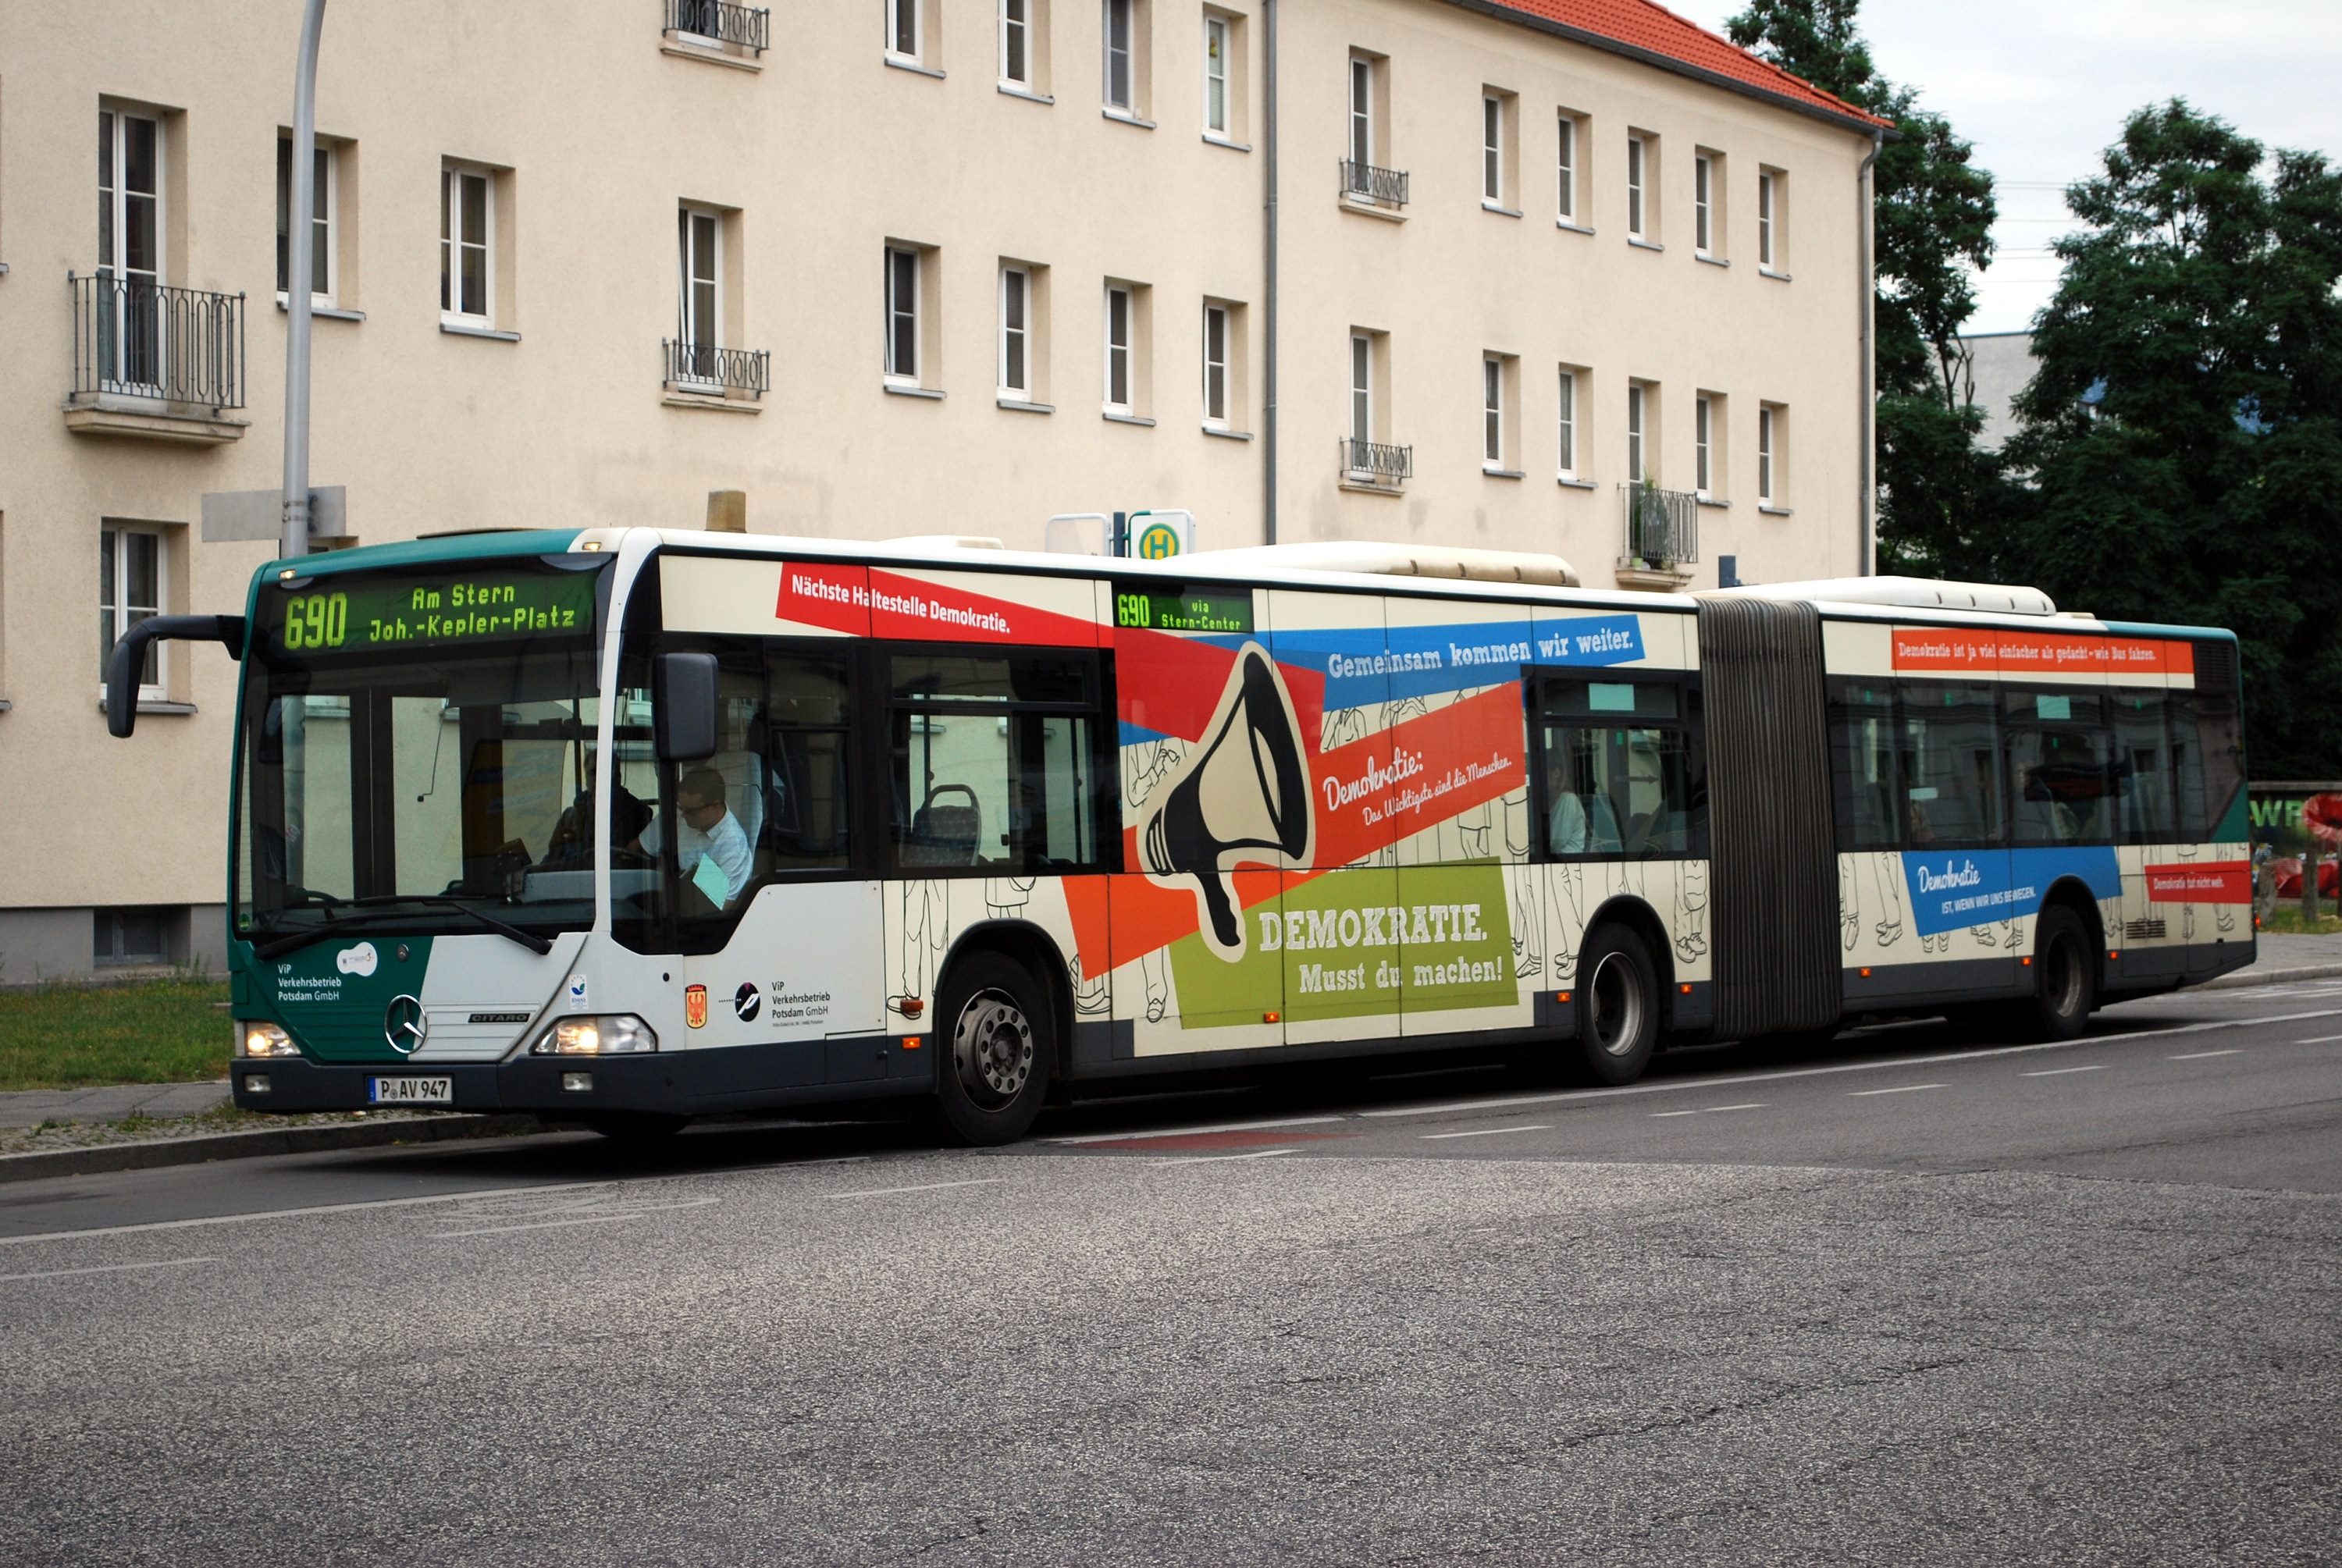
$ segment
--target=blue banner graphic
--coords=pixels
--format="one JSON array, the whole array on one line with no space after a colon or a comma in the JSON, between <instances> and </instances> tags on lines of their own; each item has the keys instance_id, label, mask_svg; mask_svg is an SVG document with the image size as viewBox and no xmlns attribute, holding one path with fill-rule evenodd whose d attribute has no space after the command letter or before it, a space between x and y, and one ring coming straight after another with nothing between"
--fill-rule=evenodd
<instances>
[{"instance_id":1,"label":"blue banner graphic","mask_svg":"<svg viewBox=\"0 0 2342 1568\"><path fill-rule=\"evenodd\" d=\"M1906 852L1901 855L1915 926L1923 936L2035 914L2047 887L2061 877L2071 876L2082 881L2097 899L2115 898L2121 891L2119 863L2111 846L2056 846L2011 850Z\"/></svg>"},{"instance_id":2,"label":"blue banner graphic","mask_svg":"<svg viewBox=\"0 0 2342 1568\"><path fill-rule=\"evenodd\" d=\"M1269 644L1278 664L1323 673L1326 678L1325 706L1328 711L1385 701L1477 689L1517 680L1522 665L1610 665L1639 660L1646 655L1637 615L1623 614L1413 627L1312 630L1272 634Z\"/></svg>"}]
</instances>

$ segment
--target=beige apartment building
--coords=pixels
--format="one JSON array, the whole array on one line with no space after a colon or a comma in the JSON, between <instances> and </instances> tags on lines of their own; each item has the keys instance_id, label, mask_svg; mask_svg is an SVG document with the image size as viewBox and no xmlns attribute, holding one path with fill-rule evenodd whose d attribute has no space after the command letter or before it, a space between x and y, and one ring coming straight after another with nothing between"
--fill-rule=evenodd
<instances>
[{"instance_id":1,"label":"beige apartment building","mask_svg":"<svg viewBox=\"0 0 2342 1568\"><path fill-rule=\"evenodd\" d=\"M815 0L769 10L698 0L409 4L333 7L320 68L312 482L347 487L346 535L364 544L508 525L698 525L714 491L744 491L750 530L850 537L953 532L1039 548L1052 514L1186 507L1203 547L1361 538L1561 553L1589 584L1665 589L1848 574L1867 569L1868 117L1641 0ZM301 0L115 0L78 27L30 5L0 6L0 788L16 834L0 858L0 984L162 961L218 960L235 665L215 649L169 645L148 674L135 743L105 738L98 668L115 632L145 613L236 610L271 542L204 535L203 495L281 484L285 171Z\"/></svg>"}]
</instances>

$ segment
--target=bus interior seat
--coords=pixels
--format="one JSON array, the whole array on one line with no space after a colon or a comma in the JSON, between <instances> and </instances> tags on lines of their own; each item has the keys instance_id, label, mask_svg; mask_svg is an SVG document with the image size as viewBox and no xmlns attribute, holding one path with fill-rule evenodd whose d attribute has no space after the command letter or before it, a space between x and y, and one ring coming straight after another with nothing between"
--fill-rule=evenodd
<instances>
[{"instance_id":1,"label":"bus interior seat","mask_svg":"<svg viewBox=\"0 0 2342 1568\"><path fill-rule=\"evenodd\" d=\"M940 866L970 866L976 863L976 847L981 840L981 808L973 788L963 784L937 784L929 789L926 800L914 814L903 845L902 861L906 865ZM965 796L965 804L947 804L942 797L948 795Z\"/></svg>"}]
</instances>

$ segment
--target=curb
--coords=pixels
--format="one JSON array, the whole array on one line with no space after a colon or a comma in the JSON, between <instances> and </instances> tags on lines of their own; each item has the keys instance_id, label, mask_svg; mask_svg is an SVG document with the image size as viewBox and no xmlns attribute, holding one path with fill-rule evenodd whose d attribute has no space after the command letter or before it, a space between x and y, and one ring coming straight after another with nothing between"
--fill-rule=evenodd
<instances>
[{"instance_id":1,"label":"curb","mask_svg":"<svg viewBox=\"0 0 2342 1568\"><path fill-rule=\"evenodd\" d=\"M531 1114L418 1118L341 1126L289 1127L55 1150L0 1156L0 1183L56 1176L111 1174L216 1161L510 1136L567 1129L549 1125Z\"/></svg>"},{"instance_id":2,"label":"curb","mask_svg":"<svg viewBox=\"0 0 2342 1568\"><path fill-rule=\"evenodd\" d=\"M2197 990L2216 990L2270 985L2342 977L2342 963L2298 967L2268 972L2258 972L2250 968L2217 977L2191 988Z\"/></svg>"}]
</instances>

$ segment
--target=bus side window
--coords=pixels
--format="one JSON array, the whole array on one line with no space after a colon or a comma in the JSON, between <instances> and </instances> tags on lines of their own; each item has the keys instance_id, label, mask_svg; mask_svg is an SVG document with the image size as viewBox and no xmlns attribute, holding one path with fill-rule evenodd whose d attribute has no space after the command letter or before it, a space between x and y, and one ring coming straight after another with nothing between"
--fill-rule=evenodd
<instances>
[{"instance_id":1,"label":"bus side window","mask_svg":"<svg viewBox=\"0 0 2342 1568\"><path fill-rule=\"evenodd\" d=\"M776 874L841 868L850 864L848 774L850 691L845 654L774 649L766 661L765 703L750 748L763 761L764 823L761 845Z\"/></svg>"},{"instance_id":2,"label":"bus side window","mask_svg":"<svg viewBox=\"0 0 2342 1568\"><path fill-rule=\"evenodd\" d=\"M2104 698L2097 692L2068 688L2006 688L2002 694L2009 789L2014 805L2015 841L2018 845L2111 844L2117 835L2108 757L2113 740L2104 720Z\"/></svg>"},{"instance_id":3,"label":"bus side window","mask_svg":"<svg viewBox=\"0 0 2342 1568\"><path fill-rule=\"evenodd\" d=\"M1693 694L1672 681L1605 682L1557 677L1544 684L1545 716L1540 727L1542 765L1536 804L1546 856L1608 855L1675 856L1705 853L1706 787L1700 745L1691 720L1696 710Z\"/></svg>"},{"instance_id":4,"label":"bus side window","mask_svg":"<svg viewBox=\"0 0 2342 1568\"><path fill-rule=\"evenodd\" d=\"M1994 694L1988 689L1947 683L1907 682L1902 687L1901 769L1907 795L1901 842L1906 848L1926 849L1940 845L1995 846L2001 842L2003 815L2000 754L1996 743Z\"/></svg>"},{"instance_id":5,"label":"bus side window","mask_svg":"<svg viewBox=\"0 0 2342 1568\"><path fill-rule=\"evenodd\" d=\"M2167 727L2166 694L2160 690L2115 692L2109 699L2114 737L2114 784L2122 810L2120 835L2130 843L2169 843L2178 839L2177 814L2179 796L2175 752Z\"/></svg>"},{"instance_id":6,"label":"bus side window","mask_svg":"<svg viewBox=\"0 0 2342 1568\"><path fill-rule=\"evenodd\" d=\"M1882 684L1857 679L1836 681L1830 703L1833 776L1837 803L1838 845L1841 851L1879 851L1898 848L1904 811L1904 784L1898 771L1892 691Z\"/></svg>"}]
</instances>

